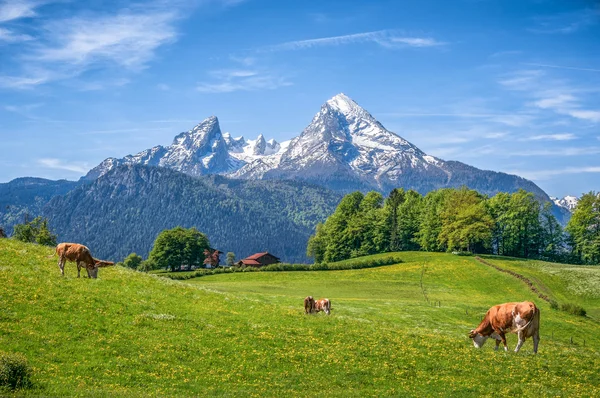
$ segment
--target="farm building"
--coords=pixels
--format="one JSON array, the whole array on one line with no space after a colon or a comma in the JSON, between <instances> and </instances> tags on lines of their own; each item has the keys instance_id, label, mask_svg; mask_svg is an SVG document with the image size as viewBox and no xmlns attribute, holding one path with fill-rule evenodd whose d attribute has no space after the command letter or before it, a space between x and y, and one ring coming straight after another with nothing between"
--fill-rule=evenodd
<instances>
[{"instance_id":1,"label":"farm building","mask_svg":"<svg viewBox=\"0 0 600 398\"><path fill-rule=\"evenodd\" d=\"M279 263L281 259L267 252L260 252L262 253L257 253L239 261L237 264L239 266L249 266L260 267L272 264Z\"/></svg>"}]
</instances>

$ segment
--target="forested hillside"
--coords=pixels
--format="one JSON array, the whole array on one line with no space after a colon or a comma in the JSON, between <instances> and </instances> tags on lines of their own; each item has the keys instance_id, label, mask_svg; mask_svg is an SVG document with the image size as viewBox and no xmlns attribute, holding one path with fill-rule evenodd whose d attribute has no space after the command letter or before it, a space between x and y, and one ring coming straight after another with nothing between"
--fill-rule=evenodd
<instances>
[{"instance_id":1,"label":"forested hillside","mask_svg":"<svg viewBox=\"0 0 600 398\"><path fill-rule=\"evenodd\" d=\"M26 177L16 179L9 182L0 184L0 226L4 229L7 234L12 234L14 225L26 221L30 221L36 216L41 214L43 208L52 197L65 194L77 186L78 182L63 180L54 181L40 178L34 178Z\"/></svg>"},{"instance_id":2,"label":"forested hillside","mask_svg":"<svg viewBox=\"0 0 600 398\"><path fill-rule=\"evenodd\" d=\"M146 257L156 237L162 230L178 226L195 227L208 236L211 246L226 252L233 251L238 258L260 251L269 251L289 262L304 262L307 241L315 225L332 213L341 196L327 189L295 181L254 181L232 180L220 176L192 177L170 169L141 166L123 166L112 171L89 185L82 185L66 195L52 199L43 212L61 241L75 241L88 245L96 257L119 261L133 251Z\"/></svg>"}]
</instances>

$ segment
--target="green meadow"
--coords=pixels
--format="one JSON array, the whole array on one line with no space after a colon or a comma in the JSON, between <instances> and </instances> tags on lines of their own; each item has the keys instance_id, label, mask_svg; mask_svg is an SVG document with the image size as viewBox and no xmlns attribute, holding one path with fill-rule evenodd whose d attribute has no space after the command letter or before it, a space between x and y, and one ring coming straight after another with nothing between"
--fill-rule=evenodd
<instances>
[{"instance_id":1,"label":"green meadow","mask_svg":"<svg viewBox=\"0 0 600 398\"><path fill-rule=\"evenodd\" d=\"M399 264L358 270L332 271L227 273L180 281L115 267L101 269L97 280L76 277L76 266L69 262L61 278L52 249L0 238L0 351L24 354L33 368L33 387L16 391L0 390L0 394L47 396L296 396L300 397L429 396L544 396L585 397L600 396L600 267L582 267L486 256L486 261L527 276L538 288L557 302L579 304L587 310L587 318L552 309L521 281L478 262L475 258L441 253L409 252L393 253L404 261ZM477 351L467 336L492 304L532 299L541 309L541 341L538 355L532 355L532 343L529 339L519 353L494 351L492 342ZM332 300L332 315L304 315L303 298L308 295ZM516 335L508 335L509 348L516 346Z\"/></svg>"}]
</instances>

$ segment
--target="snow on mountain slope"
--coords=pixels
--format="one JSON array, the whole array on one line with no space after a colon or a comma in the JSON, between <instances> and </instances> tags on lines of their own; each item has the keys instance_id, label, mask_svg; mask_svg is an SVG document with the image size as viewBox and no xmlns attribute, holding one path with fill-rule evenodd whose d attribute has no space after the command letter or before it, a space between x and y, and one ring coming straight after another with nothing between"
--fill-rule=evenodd
<instances>
[{"instance_id":1,"label":"snow on mountain slope","mask_svg":"<svg viewBox=\"0 0 600 398\"><path fill-rule=\"evenodd\" d=\"M230 133L221 133L217 117L211 116L189 131L179 134L169 147L158 146L121 159L109 158L88 173L85 179L95 179L120 164L146 164L172 168L191 175L220 174L235 178L258 179L300 179L341 191L377 189L384 192L397 187L410 188L424 193L437 188L466 186L486 194L494 194L498 192L513 192L521 188L534 193L539 199L550 200L545 192L532 182L517 176L478 169L456 161L445 161L426 154L414 145L393 132L389 131L368 112L344 94L338 94L324 103L309 125L296 138L279 144L274 140L267 140L261 133L254 141L241 137L233 138Z\"/></svg>"},{"instance_id":2,"label":"snow on mountain slope","mask_svg":"<svg viewBox=\"0 0 600 398\"><path fill-rule=\"evenodd\" d=\"M551 197L552 201L558 206L562 207L572 212L575 208L577 205L579 200L577 197L568 195L561 199L555 197Z\"/></svg>"}]
</instances>

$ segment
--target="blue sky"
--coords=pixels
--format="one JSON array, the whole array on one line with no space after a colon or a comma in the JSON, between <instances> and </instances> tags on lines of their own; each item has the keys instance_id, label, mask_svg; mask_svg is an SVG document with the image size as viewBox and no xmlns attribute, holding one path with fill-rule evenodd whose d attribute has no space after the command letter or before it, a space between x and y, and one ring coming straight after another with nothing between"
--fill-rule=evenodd
<instances>
[{"instance_id":1,"label":"blue sky","mask_svg":"<svg viewBox=\"0 0 600 398\"><path fill-rule=\"evenodd\" d=\"M254 139L259 133L281 141L298 135L328 98L342 91L362 105L385 126L432 155L449 160L459 160L480 168L514 173L533 180L551 195L562 196L600 189L600 6L597 1L531 0L382 1L160 0L150 1L0 0L0 183L22 176L76 179L108 156L120 157L157 145L169 145L177 133L188 130L209 115L218 115L222 130Z\"/></svg>"}]
</instances>

